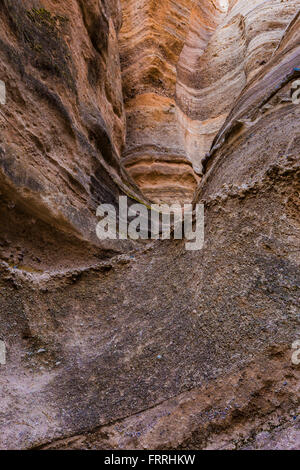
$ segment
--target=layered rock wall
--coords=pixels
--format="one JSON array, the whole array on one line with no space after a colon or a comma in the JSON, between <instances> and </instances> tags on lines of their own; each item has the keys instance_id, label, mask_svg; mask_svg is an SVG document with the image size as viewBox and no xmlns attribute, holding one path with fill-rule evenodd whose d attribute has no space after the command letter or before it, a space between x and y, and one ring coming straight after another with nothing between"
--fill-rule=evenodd
<instances>
[{"instance_id":1,"label":"layered rock wall","mask_svg":"<svg viewBox=\"0 0 300 470\"><path fill-rule=\"evenodd\" d=\"M30 220L41 221L64 233L67 237L80 238L94 245L99 245L94 228L96 223L95 210L100 202L116 203L118 195L125 194L144 200L136 186L124 170L120 161L120 155L125 143L125 123L118 41L117 37L122 18L119 2L75 1L58 3L53 1L44 2L3 0L0 4L1 37L0 41L1 79L6 84L7 104L1 110L0 175L3 207L1 213L3 228L14 233L13 226L7 226L3 221L15 215L9 211L11 206L30 215L22 221L23 231L28 230L27 238L31 238L30 233L38 229ZM3 238L10 240L15 235L11 233ZM106 248L113 249L109 244Z\"/></svg>"},{"instance_id":2,"label":"layered rock wall","mask_svg":"<svg viewBox=\"0 0 300 470\"><path fill-rule=\"evenodd\" d=\"M164 200L190 200L198 180L189 161L186 159L184 143L179 131L175 102L176 80L176 66L186 39L193 2L184 0L178 1L136 0L124 1L122 2L123 12L123 25L120 36L120 47L125 105L127 117L127 138L126 147L123 157L126 168L148 197L155 201Z\"/></svg>"},{"instance_id":3,"label":"layered rock wall","mask_svg":"<svg viewBox=\"0 0 300 470\"><path fill-rule=\"evenodd\" d=\"M122 29L119 2L105 1L0 1L0 78L7 86L7 104L0 108L0 184L1 222L0 245L0 339L6 346L6 365L0 364L0 448L10 449L299 449L299 366L292 362L293 344L299 337L299 241L300 237L299 198L300 107L292 101L293 84L300 78L299 12L300 1L253 1L235 0L226 16L215 2L153 1L124 1ZM202 251L186 251L185 240L148 241L144 244L129 241L99 242L95 235L97 203L116 203L120 194L148 203L123 166L123 162L146 194L153 199L191 199L205 204L205 244ZM190 163L203 166L203 175L195 192L197 181ZM194 143L199 144L200 152L194 154Z\"/></svg>"},{"instance_id":4,"label":"layered rock wall","mask_svg":"<svg viewBox=\"0 0 300 470\"><path fill-rule=\"evenodd\" d=\"M214 138L226 119L234 101L248 81L269 59L276 48L285 29L299 7L298 1L282 2L278 0L267 2L260 0L253 2L214 2L201 0L194 2L132 2L123 2L124 20L120 38L125 101L128 122L126 150L123 154L124 162L129 172L148 197L153 200L189 202L202 173L202 159L209 150Z\"/></svg>"}]
</instances>

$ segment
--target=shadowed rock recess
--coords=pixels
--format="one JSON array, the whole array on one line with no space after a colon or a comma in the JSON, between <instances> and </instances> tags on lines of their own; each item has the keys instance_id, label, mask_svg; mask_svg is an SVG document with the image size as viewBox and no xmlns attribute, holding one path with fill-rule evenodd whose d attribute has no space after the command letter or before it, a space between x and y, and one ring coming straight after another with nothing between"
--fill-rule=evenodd
<instances>
[{"instance_id":1,"label":"shadowed rock recess","mask_svg":"<svg viewBox=\"0 0 300 470\"><path fill-rule=\"evenodd\" d=\"M300 79L300 1L283 0L121 0L0 0L0 78L6 85L6 105L0 105L0 338L6 345L6 365L0 365L0 449L299 449L299 367L291 361L293 341L300 340L299 318L300 254L299 192L300 108L292 98L294 82ZM96 239L96 207L101 203L117 204L120 195L127 195L130 201L196 202L205 204L205 245L202 251L185 251L185 241L175 240L140 242Z\"/></svg>"}]
</instances>

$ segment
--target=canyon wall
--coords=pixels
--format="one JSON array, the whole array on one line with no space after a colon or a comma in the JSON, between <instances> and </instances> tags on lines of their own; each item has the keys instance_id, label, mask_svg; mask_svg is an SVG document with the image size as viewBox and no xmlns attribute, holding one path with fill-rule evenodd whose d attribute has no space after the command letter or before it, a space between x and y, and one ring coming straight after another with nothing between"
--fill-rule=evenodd
<instances>
[{"instance_id":1,"label":"canyon wall","mask_svg":"<svg viewBox=\"0 0 300 470\"><path fill-rule=\"evenodd\" d=\"M123 7L123 24L120 36L120 48L125 106L127 117L127 145L122 157L126 168L146 195L153 201L190 201L198 181L191 164L186 157L184 141L180 133L176 111L175 97L176 93L176 68L180 54L184 45L189 27L191 12L194 2L190 0L171 1L125 0L121 3Z\"/></svg>"},{"instance_id":2,"label":"canyon wall","mask_svg":"<svg viewBox=\"0 0 300 470\"><path fill-rule=\"evenodd\" d=\"M0 106L0 186L1 222L0 245L0 340L6 344L6 365L0 365L0 449L299 449L299 367L291 361L293 343L299 338L299 238L299 193L300 107L292 99L294 82L300 78L299 1L244 1L220 2L177 0L141 0L122 2L107 0L34 1L0 0L0 79L6 83L7 103ZM120 195L149 204L150 200L203 202L205 206L205 245L201 251L186 251L184 239L145 242L97 240L96 209L100 202L116 204Z\"/></svg>"},{"instance_id":3,"label":"canyon wall","mask_svg":"<svg viewBox=\"0 0 300 470\"><path fill-rule=\"evenodd\" d=\"M120 6L117 1L102 3L95 1L72 1L69 7L64 1L59 5L52 1L44 2L42 6L33 1L18 1L4 0L0 2L1 40L1 78L7 85L7 105L1 111L1 164L0 174L3 208L1 212L1 221L12 220L6 228L11 232L6 238L15 238L14 224L18 224L28 231L24 238L31 238L31 232L48 231L43 224L49 224L53 230L63 230L65 244L70 244L72 239L82 239L87 244L100 246L94 228L97 222L95 211L100 202L116 203L119 195L126 194L136 199L144 200L138 189L125 171L120 161L120 156L125 143L125 124L118 42L117 36L122 20ZM21 221L14 218L18 209L31 215ZM120 249L108 241L103 246L104 251ZM31 220L42 221L42 227ZM10 250L18 251L17 247L11 246ZM29 242L24 240L23 247ZM47 242L43 248L47 251ZM12 212L10 206L16 208Z\"/></svg>"},{"instance_id":4,"label":"canyon wall","mask_svg":"<svg viewBox=\"0 0 300 470\"><path fill-rule=\"evenodd\" d=\"M250 2L212 2L208 0L186 1L139 1L123 2L123 26L121 30L120 41L124 95L127 118L127 144L123 157L126 168L146 195L154 201L190 202L202 174L202 160L209 150L214 138L224 122L235 100L251 77L267 62L277 46L284 31L299 7L299 1L284 2L278 1L269 2L258 0Z\"/></svg>"}]
</instances>

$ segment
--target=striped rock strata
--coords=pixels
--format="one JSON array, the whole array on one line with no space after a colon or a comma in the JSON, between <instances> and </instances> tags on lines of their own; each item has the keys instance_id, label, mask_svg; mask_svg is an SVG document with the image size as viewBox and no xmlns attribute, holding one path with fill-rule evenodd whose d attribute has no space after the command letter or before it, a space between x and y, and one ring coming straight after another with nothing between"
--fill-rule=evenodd
<instances>
[{"instance_id":1,"label":"striped rock strata","mask_svg":"<svg viewBox=\"0 0 300 470\"><path fill-rule=\"evenodd\" d=\"M0 449L300 449L299 406L300 365L291 358L300 354L293 346L299 340L300 252L299 192L300 106L294 99L295 84L300 78L300 16L291 17L300 4L294 1L251 2L240 0L231 3L228 16L216 22L217 9L210 2L132 1L125 3L123 29L119 36L121 57L119 61L117 34L122 23L118 1L58 1L2 0L0 4L0 79L7 84L7 104L0 107L0 340L6 349L6 365L0 360ZM121 163L136 170L134 177L152 198L191 198L205 204L205 243L202 251L186 251L185 240L101 243L95 238L95 211L99 201L115 203L119 194L130 194L133 199L144 199ZM203 161L203 176L193 196L192 148L187 128L202 136L200 158L220 125L220 129ZM126 149L120 61L122 65L128 126ZM143 160L144 170L138 168L138 154ZM194 105L185 109L184 96ZM201 135L203 121L208 127Z\"/></svg>"},{"instance_id":2,"label":"striped rock strata","mask_svg":"<svg viewBox=\"0 0 300 470\"><path fill-rule=\"evenodd\" d=\"M144 200L138 189L125 171L120 161L120 155L125 142L125 124L118 42L117 37L122 18L119 2L78 1L72 0L69 6L64 2L45 1L39 8L32 0L21 1L3 0L0 4L1 37L0 42L1 80L6 84L7 104L0 109L1 129L0 152L0 176L3 208L1 212L3 220L9 219L9 205L21 210L28 209L32 217L23 221L24 231L28 229L28 239L32 230L43 230L32 223L31 219L50 224L54 230L63 230L66 237L74 240L78 237L92 245L100 245L94 229L96 223L95 210L100 202L117 203L119 195L129 194L135 199ZM104 250L120 249L108 241L102 244ZM15 231L12 224L6 228L13 233L5 237L11 241ZM62 243L72 243L66 239Z\"/></svg>"},{"instance_id":3,"label":"striped rock strata","mask_svg":"<svg viewBox=\"0 0 300 470\"><path fill-rule=\"evenodd\" d=\"M297 1L282 2L278 0L273 1L237 2L214 2L201 0L193 2L155 1L123 2L124 19L120 37L120 44L125 104L127 116L127 138L126 149L123 155L125 166L146 195L152 200L175 201L189 201L202 174L201 160L209 150L213 140L226 118L234 101L248 81L267 62L277 46L286 27L296 12L299 5Z\"/></svg>"}]
</instances>

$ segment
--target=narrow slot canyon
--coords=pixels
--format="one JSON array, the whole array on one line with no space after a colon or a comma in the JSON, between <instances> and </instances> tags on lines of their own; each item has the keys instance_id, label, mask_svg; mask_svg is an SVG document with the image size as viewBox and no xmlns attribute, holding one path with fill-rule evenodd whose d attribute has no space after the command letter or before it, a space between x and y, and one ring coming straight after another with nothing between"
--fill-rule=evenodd
<instances>
[{"instance_id":1,"label":"narrow slot canyon","mask_svg":"<svg viewBox=\"0 0 300 470\"><path fill-rule=\"evenodd\" d=\"M300 448L299 411L299 356L300 233L299 202L300 109L299 100L300 62L300 0L67 0L0 0L0 450L179 450L295 450ZM120 216L119 198L126 196L129 209L140 201L148 210L152 203L191 203L204 208L204 245L196 251L186 250L186 239L146 239L98 237L99 207L110 207Z\"/></svg>"}]
</instances>

